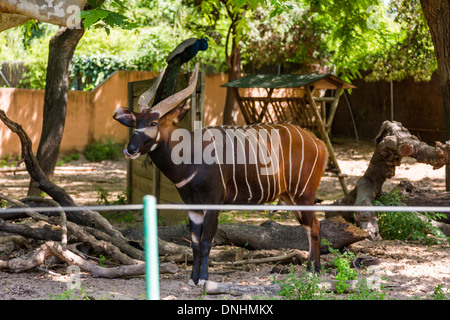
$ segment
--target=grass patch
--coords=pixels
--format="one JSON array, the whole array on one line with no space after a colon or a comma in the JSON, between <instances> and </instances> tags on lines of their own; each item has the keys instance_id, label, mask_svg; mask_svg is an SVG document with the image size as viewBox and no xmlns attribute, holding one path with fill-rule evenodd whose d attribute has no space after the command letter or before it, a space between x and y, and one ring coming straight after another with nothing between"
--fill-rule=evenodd
<instances>
[{"instance_id":1,"label":"grass patch","mask_svg":"<svg viewBox=\"0 0 450 320\"><path fill-rule=\"evenodd\" d=\"M377 212L378 225L381 237L385 240L399 240L403 241L414 240L429 244L438 244L443 242L447 242L447 238L439 228L433 226L432 221L445 217L445 215L443 214L431 212ZM372 203L376 206L404 206L403 198L396 189L394 191L388 194L383 194Z\"/></svg>"},{"instance_id":2,"label":"grass patch","mask_svg":"<svg viewBox=\"0 0 450 320\"><path fill-rule=\"evenodd\" d=\"M105 160L117 160L121 157L122 153L123 145L114 141L113 139L106 139L108 140L95 142L91 144L87 145L83 152L84 155L88 161L95 162L99 162Z\"/></svg>"}]
</instances>

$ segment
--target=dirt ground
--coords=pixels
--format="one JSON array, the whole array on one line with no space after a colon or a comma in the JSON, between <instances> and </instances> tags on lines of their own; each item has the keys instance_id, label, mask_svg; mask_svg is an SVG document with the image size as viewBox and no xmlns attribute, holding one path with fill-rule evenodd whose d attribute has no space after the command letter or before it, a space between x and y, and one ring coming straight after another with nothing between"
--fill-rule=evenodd
<instances>
[{"instance_id":1,"label":"dirt ground","mask_svg":"<svg viewBox=\"0 0 450 320\"><path fill-rule=\"evenodd\" d=\"M358 255L377 257L381 263L367 271L365 276L378 278L388 288L385 299L429 299L439 284L450 293L450 245L429 246L416 243L404 243L397 241L371 241L365 240L352 245L350 249ZM126 160L89 163L81 158L57 168L54 181L69 192L80 205L97 204L99 190L107 190L109 201L114 201L126 188ZM71 282L71 276L66 274L66 266L55 260L48 259L48 266L53 275L38 269L18 274L0 271L0 299L5 300L61 299L61 294L66 293ZM126 279L96 279L85 273L81 273L81 283L84 293L75 292L70 297L88 296L97 299L145 299L145 280L143 276ZM341 169L348 177L346 181L350 190L366 169L374 148L370 143L339 140L333 142ZM161 298L168 300L193 299L245 299L250 297L204 295L201 287L192 287L188 285L190 266L179 265L180 271L175 274L161 274L160 279ZM274 264L249 265L233 270L216 267L211 268L211 280L251 285L268 285L275 279L282 279L286 275L278 274L270 274ZM397 168L396 176L385 184L385 190L388 191L405 178L418 186L444 190L444 169L434 170L429 166L415 163L414 159L404 159L402 165ZM0 192L18 198L25 197L29 179L27 172L0 173ZM317 197L323 199L325 204L342 197L342 191L337 178L325 176L322 180ZM11 248L12 244L0 244L0 260L4 252L19 248ZM329 255L322 255L323 263L333 258ZM124 227L123 220L116 219L119 229ZM132 223L137 226L141 221L139 217ZM272 298L266 296L258 297L263 299ZM296 270L300 271L301 266L296 266ZM323 277L333 277L328 274Z\"/></svg>"}]
</instances>

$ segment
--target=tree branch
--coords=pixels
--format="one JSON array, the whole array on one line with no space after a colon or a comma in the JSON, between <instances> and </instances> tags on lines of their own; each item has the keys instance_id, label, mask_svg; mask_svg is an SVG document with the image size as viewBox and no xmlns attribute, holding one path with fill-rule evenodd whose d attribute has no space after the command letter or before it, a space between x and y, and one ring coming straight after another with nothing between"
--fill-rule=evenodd
<instances>
[{"instance_id":1,"label":"tree branch","mask_svg":"<svg viewBox=\"0 0 450 320\"><path fill-rule=\"evenodd\" d=\"M21 144L22 157L25 163L27 170L32 178L37 183L39 188L45 192L63 207L80 207L66 191L53 183L44 173L40 167L32 151L32 144L31 140L21 126L8 118L3 110L0 110L0 118L7 127L19 137ZM112 236L125 241L123 235L112 227L108 220L106 219L97 212L80 209L80 211L68 213L69 218L75 222L89 225L92 224L104 230Z\"/></svg>"}]
</instances>

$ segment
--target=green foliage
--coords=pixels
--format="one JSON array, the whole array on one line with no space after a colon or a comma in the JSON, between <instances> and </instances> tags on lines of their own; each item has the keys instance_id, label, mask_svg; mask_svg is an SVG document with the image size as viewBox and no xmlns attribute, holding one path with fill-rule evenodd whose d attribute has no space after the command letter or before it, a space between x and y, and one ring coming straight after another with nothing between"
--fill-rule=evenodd
<instances>
[{"instance_id":1,"label":"green foliage","mask_svg":"<svg viewBox=\"0 0 450 320\"><path fill-rule=\"evenodd\" d=\"M369 73L366 77L366 80L401 80L409 76L413 77L415 81L426 81L430 80L432 74L437 68L437 63L434 48L429 30L423 14L419 0L411 1L391 1L383 14L391 18L385 22L394 29L391 33L384 33L380 50L374 50L368 54L366 63L370 68Z\"/></svg>"},{"instance_id":2,"label":"green foliage","mask_svg":"<svg viewBox=\"0 0 450 320\"><path fill-rule=\"evenodd\" d=\"M333 249L330 243L327 239L322 239L321 245L328 246L330 253L334 255L334 259L330 264L330 268L335 268L336 275L335 292L338 296L333 295L333 293L327 293L321 277L305 271L298 276L295 275L293 266L291 266L289 275L283 280L274 281L279 284L281 289L278 294L289 300L317 300L341 298L341 294L347 293L350 285L346 282L350 280L359 280L354 291L345 295L345 299L354 300L383 300L385 296L385 290L374 290L368 286L367 281L364 277L358 277L358 272L352 268L352 263L356 256L355 254L349 251L342 253L338 249Z\"/></svg>"},{"instance_id":3,"label":"green foliage","mask_svg":"<svg viewBox=\"0 0 450 320\"><path fill-rule=\"evenodd\" d=\"M434 289L433 293L430 297L434 300L450 300L450 292L445 292L443 286L441 285L437 285Z\"/></svg>"},{"instance_id":4,"label":"green foliage","mask_svg":"<svg viewBox=\"0 0 450 320\"><path fill-rule=\"evenodd\" d=\"M348 285L342 286L339 281L336 285L336 292L327 292L323 283L322 277L305 271L296 276L293 266L291 265L289 274L285 279L273 281L280 285L280 291L277 293L286 300L331 300L335 299L358 300L384 300L386 293L385 289L379 290L373 290L368 286L367 281L364 277L360 278L353 292L342 295L348 287Z\"/></svg>"},{"instance_id":5,"label":"green foliage","mask_svg":"<svg viewBox=\"0 0 450 320\"><path fill-rule=\"evenodd\" d=\"M342 253L337 249L333 249L331 245L327 239L322 239L321 244L328 246L328 250L335 256L332 264L336 269L336 281L337 279L336 288L336 292L339 294L344 293L349 288L349 284L345 283L349 280L355 280L357 277L357 273L355 269L352 269L352 263L356 256L353 252L349 251Z\"/></svg>"},{"instance_id":6,"label":"green foliage","mask_svg":"<svg viewBox=\"0 0 450 320\"><path fill-rule=\"evenodd\" d=\"M82 286L78 289L73 289L67 290L62 293L53 295L54 294L49 293L49 296L50 300L91 300L91 298L87 295L85 286Z\"/></svg>"},{"instance_id":7,"label":"green foliage","mask_svg":"<svg viewBox=\"0 0 450 320\"><path fill-rule=\"evenodd\" d=\"M383 239L388 240L399 240L403 241L412 240L416 240L428 243L438 243L446 240L445 236L440 229L432 225L432 221L443 217L443 214L428 212L419 213L413 212L378 212L377 214L379 231ZM391 194L382 194L378 199L373 202L374 205L383 206L404 206L403 198L396 189Z\"/></svg>"},{"instance_id":8,"label":"green foliage","mask_svg":"<svg viewBox=\"0 0 450 320\"><path fill-rule=\"evenodd\" d=\"M259 7L255 9L251 18L247 19L249 27L243 40L244 44L242 51L242 55L244 63L251 64L252 68L258 68L264 65L283 65L288 62L298 64L300 72L306 73L316 72L318 66L320 68L329 64L332 56L322 38L328 32L315 20L317 20L310 10L297 6L293 7L293 8L274 17L271 17L271 9Z\"/></svg>"},{"instance_id":9,"label":"green foliage","mask_svg":"<svg viewBox=\"0 0 450 320\"><path fill-rule=\"evenodd\" d=\"M71 75L72 80L71 83L71 89L80 90L91 90L93 89L104 81L113 73L118 70L127 68L127 62L117 56L93 55L90 56L86 55L74 55L72 62Z\"/></svg>"},{"instance_id":10,"label":"green foliage","mask_svg":"<svg viewBox=\"0 0 450 320\"><path fill-rule=\"evenodd\" d=\"M19 87L25 88L38 89L45 87L45 83L48 53L48 43L52 35L59 27L42 23L36 23L33 19L21 26L3 31L0 35L0 45L2 49L0 52L0 66L2 62L13 62L18 61L24 64L26 67L20 81Z\"/></svg>"},{"instance_id":11,"label":"green foliage","mask_svg":"<svg viewBox=\"0 0 450 320\"><path fill-rule=\"evenodd\" d=\"M319 56L329 57L329 62L320 66L330 68L336 74L345 80L349 81L361 76L361 71L367 71L366 80L394 80L398 81L410 76L419 81L429 80L433 72L437 70L437 64L430 33L421 9L420 0L410 0L392 1L368 0L349 1L343 0L304 0L292 2L257 0L230 0L236 5L242 8L247 4L252 8L258 7L267 10L273 9L270 16L294 13L298 8L308 10L308 14L301 16L307 20L305 33L310 26L314 37L318 37L315 42L296 43L292 44L299 47L299 53L311 56L311 51L300 53L303 47L320 48ZM275 34L271 33L266 39L271 50L270 41ZM258 59L260 52L256 52L254 59ZM274 31L278 32L275 19ZM286 44L281 40L282 48ZM266 55L259 58L264 60ZM243 44L244 50L247 45ZM287 59L292 59L292 55Z\"/></svg>"},{"instance_id":12,"label":"green foliage","mask_svg":"<svg viewBox=\"0 0 450 320\"><path fill-rule=\"evenodd\" d=\"M87 145L83 152L86 159L92 162L99 162L105 160L118 160L122 153L122 148L123 148L122 144L117 143L112 139L107 139L109 140L95 142L91 144Z\"/></svg>"},{"instance_id":13,"label":"green foliage","mask_svg":"<svg viewBox=\"0 0 450 320\"><path fill-rule=\"evenodd\" d=\"M185 38L207 36L210 40L210 48L198 58L207 72L226 72L228 68L225 55L225 48L232 18L240 17L233 26L238 44L241 48L243 69L249 72L262 65L278 65L287 62L299 64L298 72L330 71L348 81L360 77L363 70L367 80L400 80L410 76L419 81L428 80L437 67L436 60L430 34L421 10L420 1L395 1L367 0L350 1L340 0L301 0L291 1L269 0L232 0L228 1L212 0L133 0L129 1L115 0L99 1L89 0L93 8L80 13L87 29L76 50L71 73L71 89L89 90L101 83L115 70L160 70L166 66L165 57ZM21 87L43 89L45 84L49 39L59 27L43 23L30 22L3 32L0 36L0 61L24 61L28 69L21 82ZM232 41L228 41L229 52Z\"/></svg>"},{"instance_id":14,"label":"green foliage","mask_svg":"<svg viewBox=\"0 0 450 320\"><path fill-rule=\"evenodd\" d=\"M105 1L88 0L88 3L94 8L87 10L85 10L80 13L80 18L83 19L83 24L86 29L94 25L95 25L95 28L103 28L109 36L110 33L110 28L118 27L126 29L131 29L136 27L137 25L129 21L127 17L120 13L125 11L127 9L123 1L119 0L115 0L104 2ZM109 10L108 7L112 7L113 11Z\"/></svg>"},{"instance_id":15,"label":"green foliage","mask_svg":"<svg viewBox=\"0 0 450 320\"><path fill-rule=\"evenodd\" d=\"M56 165L59 166L69 163L72 161L79 160L79 154L75 153L63 157L62 160L58 161Z\"/></svg>"},{"instance_id":16,"label":"green foliage","mask_svg":"<svg viewBox=\"0 0 450 320\"><path fill-rule=\"evenodd\" d=\"M370 289L367 283L367 279L363 277L358 280L358 283L354 292L346 297L347 300L384 300L384 299L386 295L386 289L376 290L374 290Z\"/></svg>"},{"instance_id":17,"label":"green foliage","mask_svg":"<svg viewBox=\"0 0 450 320\"><path fill-rule=\"evenodd\" d=\"M0 168L3 167L17 167L18 165L18 163L21 159L21 155L17 155L14 157L8 154L6 154L3 159L0 159Z\"/></svg>"},{"instance_id":18,"label":"green foliage","mask_svg":"<svg viewBox=\"0 0 450 320\"><path fill-rule=\"evenodd\" d=\"M308 272L303 272L298 277L295 273L293 266L290 267L290 272L287 278L283 280L279 280L275 281L280 285L279 295L288 300L322 300L327 299L327 294L325 290L320 286L321 278L317 276Z\"/></svg>"},{"instance_id":19,"label":"green foliage","mask_svg":"<svg viewBox=\"0 0 450 320\"><path fill-rule=\"evenodd\" d=\"M110 194L108 190L100 186L96 185L95 186L96 190L97 188L97 204L100 205L122 205L127 204L128 200L127 199L127 192L123 192L117 195L117 199L112 201L109 200Z\"/></svg>"}]
</instances>

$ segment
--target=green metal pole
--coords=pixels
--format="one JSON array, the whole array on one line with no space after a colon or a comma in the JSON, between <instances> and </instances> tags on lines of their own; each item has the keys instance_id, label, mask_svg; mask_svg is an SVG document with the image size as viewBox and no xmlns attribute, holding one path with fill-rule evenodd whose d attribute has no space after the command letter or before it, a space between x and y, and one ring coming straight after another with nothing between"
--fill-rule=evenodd
<instances>
[{"instance_id":1,"label":"green metal pole","mask_svg":"<svg viewBox=\"0 0 450 320\"><path fill-rule=\"evenodd\" d=\"M149 195L143 197L144 213L144 248L145 252L146 286L146 296L147 300L160 300L159 272L159 264L158 241L157 216L156 203L156 197Z\"/></svg>"}]
</instances>

